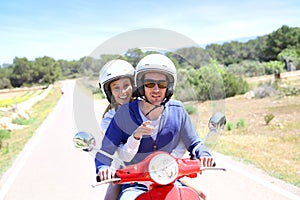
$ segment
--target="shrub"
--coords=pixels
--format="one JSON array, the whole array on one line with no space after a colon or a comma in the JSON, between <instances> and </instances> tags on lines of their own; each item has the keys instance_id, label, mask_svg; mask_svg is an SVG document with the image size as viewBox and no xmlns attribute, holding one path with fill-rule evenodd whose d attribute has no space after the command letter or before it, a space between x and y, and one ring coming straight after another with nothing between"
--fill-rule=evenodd
<instances>
[{"instance_id":1,"label":"shrub","mask_svg":"<svg viewBox=\"0 0 300 200\"><path fill-rule=\"evenodd\" d=\"M227 96L234 96L235 94L239 94L244 90L244 86L248 83L242 84L238 77L233 75L229 78L223 71L221 67L215 66L209 66L207 67L202 67L199 69L195 69L191 68L178 70L178 79L175 92L176 99L183 101L202 101L223 99ZM232 94L227 93L227 88L233 88Z\"/></svg>"},{"instance_id":2,"label":"shrub","mask_svg":"<svg viewBox=\"0 0 300 200\"><path fill-rule=\"evenodd\" d=\"M227 122L229 123L226 123L226 129L229 131L233 130L234 126L235 125L231 122Z\"/></svg>"},{"instance_id":3,"label":"shrub","mask_svg":"<svg viewBox=\"0 0 300 200\"><path fill-rule=\"evenodd\" d=\"M249 60L244 60L239 63L235 63L228 66L227 71L227 72L232 73L239 76L245 76L250 77L263 75L265 74L265 70L263 64L257 61Z\"/></svg>"},{"instance_id":4,"label":"shrub","mask_svg":"<svg viewBox=\"0 0 300 200\"><path fill-rule=\"evenodd\" d=\"M16 118L11 121L15 124L22 125L28 125L34 120L32 119L28 119L20 118Z\"/></svg>"},{"instance_id":5,"label":"shrub","mask_svg":"<svg viewBox=\"0 0 300 200\"><path fill-rule=\"evenodd\" d=\"M0 150L2 148L3 140L9 138L10 136L10 131L9 130L1 129L0 130Z\"/></svg>"},{"instance_id":6,"label":"shrub","mask_svg":"<svg viewBox=\"0 0 300 200\"><path fill-rule=\"evenodd\" d=\"M188 104L186 106L185 104L185 109L189 115L191 115L197 113L197 108L195 106Z\"/></svg>"},{"instance_id":7,"label":"shrub","mask_svg":"<svg viewBox=\"0 0 300 200\"><path fill-rule=\"evenodd\" d=\"M284 66L283 62L279 61L272 61L264 63L265 71L266 74L274 74L275 70L279 70L277 71L282 72L284 71Z\"/></svg>"},{"instance_id":8,"label":"shrub","mask_svg":"<svg viewBox=\"0 0 300 200\"><path fill-rule=\"evenodd\" d=\"M242 128L246 126L246 120L244 119L239 119L236 124L237 129L238 128Z\"/></svg>"},{"instance_id":9,"label":"shrub","mask_svg":"<svg viewBox=\"0 0 300 200\"><path fill-rule=\"evenodd\" d=\"M5 129L0 129L0 140L9 138L10 136L10 131Z\"/></svg>"},{"instance_id":10,"label":"shrub","mask_svg":"<svg viewBox=\"0 0 300 200\"><path fill-rule=\"evenodd\" d=\"M268 114L264 116L264 119L266 123L266 125L268 125L274 117L274 115L272 114Z\"/></svg>"},{"instance_id":11,"label":"shrub","mask_svg":"<svg viewBox=\"0 0 300 200\"><path fill-rule=\"evenodd\" d=\"M249 84L244 80L240 77L238 77L231 73L225 73L223 76L224 81L224 85L225 89L226 97L232 97L239 94L243 94L247 92L249 89Z\"/></svg>"}]
</instances>

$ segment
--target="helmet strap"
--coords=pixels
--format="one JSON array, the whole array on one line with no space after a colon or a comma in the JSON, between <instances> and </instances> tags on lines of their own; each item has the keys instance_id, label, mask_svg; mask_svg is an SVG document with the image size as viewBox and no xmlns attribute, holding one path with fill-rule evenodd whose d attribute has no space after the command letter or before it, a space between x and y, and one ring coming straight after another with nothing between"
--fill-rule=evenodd
<instances>
[{"instance_id":1,"label":"helmet strap","mask_svg":"<svg viewBox=\"0 0 300 200\"><path fill-rule=\"evenodd\" d=\"M154 110L162 106L160 105L154 105L154 107L149 111L145 114L146 117ZM153 105L153 104L152 103L152 105Z\"/></svg>"},{"instance_id":2,"label":"helmet strap","mask_svg":"<svg viewBox=\"0 0 300 200\"><path fill-rule=\"evenodd\" d=\"M155 105L150 102L144 95L142 98L145 102L150 104L154 106L151 110L150 108L150 112L149 110L145 115L146 117L154 110L160 107L165 105L169 100L170 99L166 97L163 102L160 103L160 105Z\"/></svg>"}]
</instances>

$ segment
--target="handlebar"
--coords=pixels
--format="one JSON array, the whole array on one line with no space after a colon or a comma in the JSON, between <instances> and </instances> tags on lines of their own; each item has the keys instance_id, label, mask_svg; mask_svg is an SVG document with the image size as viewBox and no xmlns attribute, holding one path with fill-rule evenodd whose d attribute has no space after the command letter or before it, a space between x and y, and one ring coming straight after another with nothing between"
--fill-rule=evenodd
<instances>
[{"instance_id":1,"label":"handlebar","mask_svg":"<svg viewBox=\"0 0 300 200\"><path fill-rule=\"evenodd\" d=\"M116 182L122 180L119 178L112 178L108 180L101 181L100 178L100 176L96 176L96 178L97 184L90 185L93 187L93 188L97 186L98 186L112 182Z\"/></svg>"}]
</instances>

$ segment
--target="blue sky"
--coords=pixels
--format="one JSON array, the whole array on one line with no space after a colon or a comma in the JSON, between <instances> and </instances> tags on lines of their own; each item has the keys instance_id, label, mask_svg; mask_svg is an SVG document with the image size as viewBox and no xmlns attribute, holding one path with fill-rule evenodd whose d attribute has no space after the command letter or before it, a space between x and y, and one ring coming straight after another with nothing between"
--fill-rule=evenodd
<instances>
[{"instance_id":1,"label":"blue sky","mask_svg":"<svg viewBox=\"0 0 300 200\"><path fill-rule=\"evenodd\" d=\"M178 1L180 0L151 1L141 0L124 1L118 0L113 1L105 0L74 0L70 1L52 0L41 1L27 0L11 0L0 2L0 64L7 63L12 64L15 57L25 57L33 61L36 57L49 56L56 59L77 60L88 55L98 46L102 43L119 34L137 29L152 28L166 29L180 33L193 40L200 45L225 41L268 34L285 25L292 27L300 27L300 0L256 0L243 2L239 0L213 0L209 1L197 0Z\"/></svg>"}]
</instances>

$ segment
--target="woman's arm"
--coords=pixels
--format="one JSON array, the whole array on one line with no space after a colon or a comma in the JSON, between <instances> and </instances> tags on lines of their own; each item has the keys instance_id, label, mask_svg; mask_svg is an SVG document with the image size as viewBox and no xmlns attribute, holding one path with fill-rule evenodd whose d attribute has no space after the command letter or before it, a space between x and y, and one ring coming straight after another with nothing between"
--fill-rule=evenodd
<instances>
[{"instance_id":1,"label":"woman's arm","mask_svg":"<svg viewBox=\"0 0 300 200\"><path fill-rule=\"evenodd\" d=\"M133 136L132 134L128 139L126 143L124 144L122 144L118 147L117 152L121 160L125 161L126 162L130 162L136 154L138 150L140 144L140 140L136 140Z\"/></svg>"},{"instance_id":2,"label":"woman's arm","mask_svg":"<svg viewBox=\"0 0 300 200\"><path fill-rule=\"evenodd\" d=\"M101 129L104 134L105 134L106 131L111 121L115 114L116 113L114 109L110 109L104 116L102 120L101 121Z\"/></svg>"}]
</instances>

